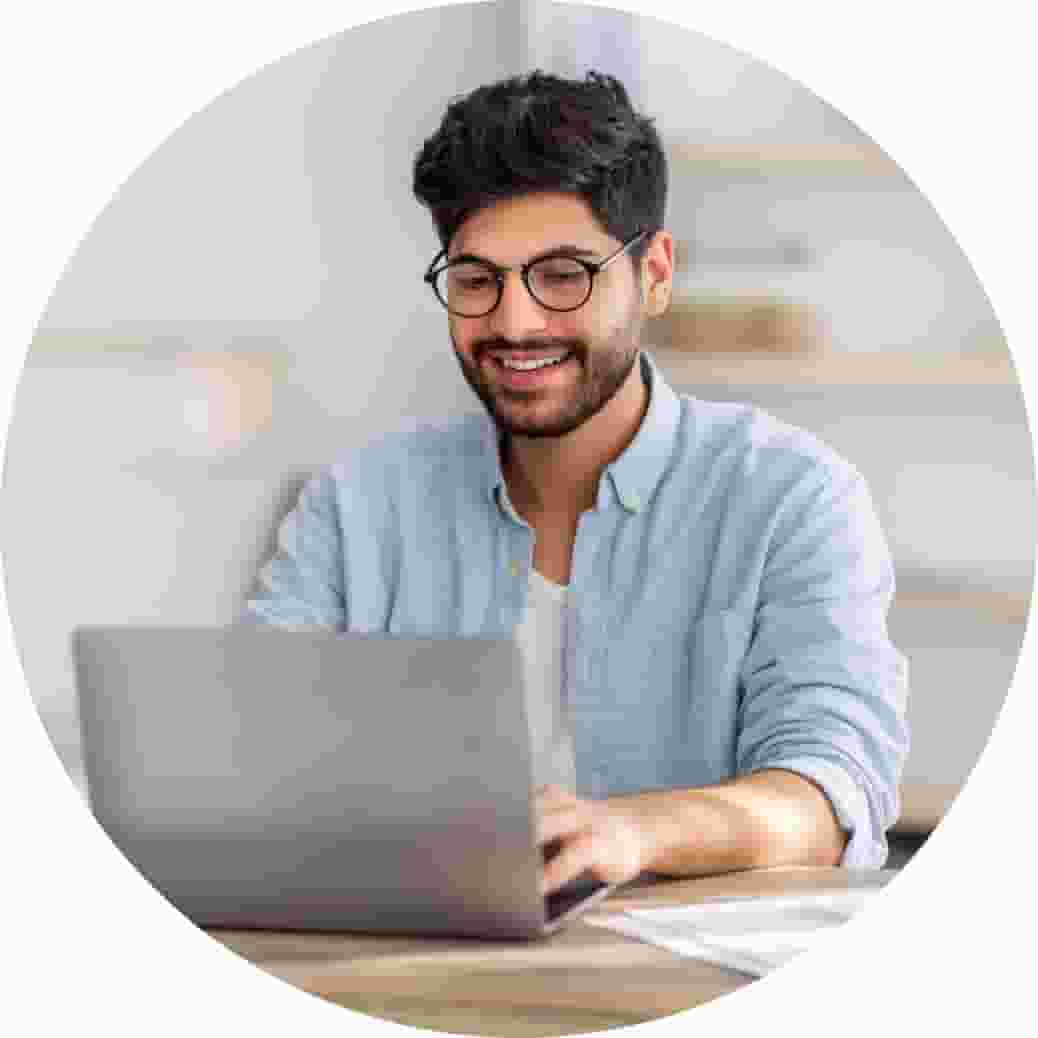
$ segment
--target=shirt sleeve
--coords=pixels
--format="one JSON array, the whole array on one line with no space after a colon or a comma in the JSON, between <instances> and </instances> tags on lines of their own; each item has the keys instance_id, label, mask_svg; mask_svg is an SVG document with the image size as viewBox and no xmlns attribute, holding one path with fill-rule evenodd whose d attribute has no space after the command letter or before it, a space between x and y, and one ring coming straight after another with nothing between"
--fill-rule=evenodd
<instances>
[{"instance_id":1,"label":"shirt sleeve","mask_svg":"<svg viewBox=\"0 0 1038 1038\"><path fill-rule=\"evenodd\" d=\"M255 588L245 606L239 621L285 627L316 627L345 630L347 626L344 591L342 538L336 489L331 474L326 472L311 479L304 487L295 506L279 526L275 553L258 575Z\"/></svg>"},{"instance_id":2,"label":"shirt sleeve","mask_svg":"<svg viewBox=\"0 0 1038 1038\"><path fill-rule=\"evenodd\" d=\"M909 743L906 719L907 663L888 638L886 619L894 588L893 565L864 480L849 466L817 466L788 491L778 511L763 576L751 642L741 672L743 692L736 764L740 774L775 768L796 772L812 780L825 792L843 829L850 835L841 863L848 867L880 867L887 858L886 832L899 815L898 786Z\"/></svg>"}]
</instances>

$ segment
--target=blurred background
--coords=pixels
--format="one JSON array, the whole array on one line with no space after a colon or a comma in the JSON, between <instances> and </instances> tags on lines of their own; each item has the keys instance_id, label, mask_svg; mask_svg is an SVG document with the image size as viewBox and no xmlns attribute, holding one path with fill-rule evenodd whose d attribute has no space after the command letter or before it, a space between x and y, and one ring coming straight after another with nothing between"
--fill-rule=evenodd
<instances>
[{"instance_id":1,"label":"blurred background","mask_svg":"<svg viewBox=\"0 0 1038 1038\"><path fill-rule=\"evenodd\" d=\"M57 753L77 784L83 784L68 633L78 624L225 624L232 621L302 480L348 447L406 419L477 407L455 366L443 314L420 277L438 247L429 218L410 195L411 161L450 99L488 81L536 67L572 76L593 68L618 75L660 128L671 159L670 227L680 245L675 304L651 329L652 352L676 388L698 397L749 401L826 439L867 475L897 563L899 591L890 621L894 640L911 660L913 741L892 864L905 860L946 810L984 746L1014 672L1030 600L1036 512L1031 438L1011 358L988 300L950 232L893 161L864 133L803 86L721 43L654 19L544 0L495 0L412 13L353 29L287 56L225 93L181 127L130 176L73 256L42 317L18 391L4 474L4 549L11 613L27 679Z\"/></svg>"}]
</instances>

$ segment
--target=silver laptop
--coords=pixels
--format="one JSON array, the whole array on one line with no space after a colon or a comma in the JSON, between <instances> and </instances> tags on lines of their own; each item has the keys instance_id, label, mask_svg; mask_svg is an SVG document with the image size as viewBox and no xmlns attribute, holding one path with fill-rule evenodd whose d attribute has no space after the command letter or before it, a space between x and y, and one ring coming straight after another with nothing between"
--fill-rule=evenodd
<instances>
[{"instance_id":1,"label":"silver laptop","mask_svg":"<svg viewBox=\"0 0 1038 1038\"><path fill-rule=\"evenodd\" d=\"M73 633L85 767L92 812L116 845L171 903L202 926L514 937L543 935L608 894L612 887L584 879L545 899L538 890L543 854L536 844L532 809L530 751L519 653L513 641L494 639L422 639L241 626L221 629L82 628Z\"/></svg>"}]
</instances>

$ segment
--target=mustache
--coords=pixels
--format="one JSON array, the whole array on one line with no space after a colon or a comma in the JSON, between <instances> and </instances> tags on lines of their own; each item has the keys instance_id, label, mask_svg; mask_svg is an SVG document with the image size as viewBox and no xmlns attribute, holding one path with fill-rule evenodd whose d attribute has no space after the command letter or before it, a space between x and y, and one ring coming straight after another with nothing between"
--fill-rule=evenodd
<instances>
[{"instance_id":1,"label":"mustache","mask_svg":"<svg viewBox=\"0 0 1038 1038\"><path fill-rule=\"evenodd\" d=\"M512 341L497 337L474 341L472 349L474 357L478 360L487 352L491 350L505 350L518 353L523 352L535 353L550 350L562 349L582 355L586 352L585 343L580 339L557 338L527 339L516 341Z\"/></svg>"}]
</instances>

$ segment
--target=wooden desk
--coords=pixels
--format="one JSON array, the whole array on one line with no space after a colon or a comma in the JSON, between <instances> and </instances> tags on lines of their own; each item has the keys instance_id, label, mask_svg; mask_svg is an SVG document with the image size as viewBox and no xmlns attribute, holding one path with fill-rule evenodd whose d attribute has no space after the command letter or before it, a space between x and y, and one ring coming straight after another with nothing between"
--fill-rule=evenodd
<instances>
[{"instance_id":1,"label":"wooden desk","mask_svg":"<svg viewBox=\"0 0 1038 1038\"><path fill-rule=\"evenodd\" d=\"M647 1021L702 1004L751 982L749 977L577 921L543 941L516 943L281 932L212 930L210 935L263 970L299 988L349 1008L405 1024L463 1034L493 1035L501 1038L576 1034ZM716 897L840 890L885 884L893 872L798 868L753 871L695 880L659 882L618 893L605 903L602 912L655 904L689 904Z\"/></svg>"}]
</instances>

